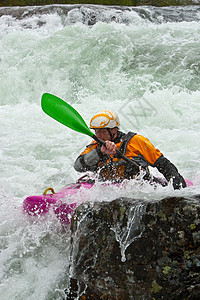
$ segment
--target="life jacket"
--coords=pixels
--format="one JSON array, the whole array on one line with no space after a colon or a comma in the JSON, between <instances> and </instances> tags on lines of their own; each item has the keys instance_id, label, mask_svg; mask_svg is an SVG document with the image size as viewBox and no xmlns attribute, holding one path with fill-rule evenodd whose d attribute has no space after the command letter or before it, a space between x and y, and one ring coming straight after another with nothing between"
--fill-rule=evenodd
<instances>
[{"instance_id":1,"label":"life jacket","mask_svg":"<svg viewBox=\"0 0 200 300\"><path fill-rule=\"evenodd\" d=\"M125 179L128 179L135 178L136 174L138 174L139 170L139 166L138 168L131 166L121 158L119 158L116 153L114 156L108 155L108 156L106 160L102 160L98 163L98 167L100 171L99 174L100 180L106 181L105 180L115 181L119 182ZM127 145L130 140L137 133L129 132L126 134L120 132L122 136L121 141L117 143L116 144L118 149L121 153L125 155L127 147Z\"/></svg>"},{"instance_id":2,"label":"life jacket","mask_svg":"<svg viewBox=\"0 0 200 300\"><path fill-rule=\"evenodd\" d=\"M148 139L133 132L129 132L126 134L118 131L118 137L114 141L120 151L129 158L134 161L138 163L138 164L144 172L144 179L149 179L149 171L148 166L154 166L155 161L163 154L152 145ZM99 176L101 180L122 181L120 180L134 178L141 171L137 168L126 162L115 154L116 155L102 155L97 167L97 170L99 170ZM83 155L100 146L94 141L89 145L81 155Z\"/></svg>"}]
</instances>

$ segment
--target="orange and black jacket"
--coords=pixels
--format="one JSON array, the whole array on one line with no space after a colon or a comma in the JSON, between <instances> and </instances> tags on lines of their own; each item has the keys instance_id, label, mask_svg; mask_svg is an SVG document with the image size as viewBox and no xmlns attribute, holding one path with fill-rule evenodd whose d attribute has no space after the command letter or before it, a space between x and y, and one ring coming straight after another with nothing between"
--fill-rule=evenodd
<instances>
[{"instance_id":1,"label":"orange and black jacket","mask_svg":"<svg viewBox=\"0 0 200 300\"><path fill-rule=\"evenodd\" d=\"M128 134L118 131L118 135L113 142L117 145L117 149L121 151L126 156L138 164L138 168L126 162L115 154L116 155L108 155L101 153L99 144L95 141L92 141L75 161L74 167L76 171L81 172L89 171L98 172L100 180L120 181L124 179L129 179L134 178L142 171L144 175L143 179L150 179L150 176L148 166L156 167L165 177L169 182L172 178L174 188L185 187L185 182L174 165L167 159L163 155L148 139L135 133L129 132Z\"/></svg>"}]
</instances>

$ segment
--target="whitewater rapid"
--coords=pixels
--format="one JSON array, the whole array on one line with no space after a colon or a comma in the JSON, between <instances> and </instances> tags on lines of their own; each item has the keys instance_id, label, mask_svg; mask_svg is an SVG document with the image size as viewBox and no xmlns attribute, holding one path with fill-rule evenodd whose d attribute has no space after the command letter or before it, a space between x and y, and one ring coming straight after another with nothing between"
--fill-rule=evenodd
<instances>
[{"instance_id":1,"label":"whitewater rapid","mask_svg":"<svg viewBox=\"0 0 200 300\"><path fill-rule=\"evenodd\" d=\"M2 300L13 299L25 300L30 299L62 299L63 291L68 284L69 228L63 229L53 213L38 220L26 218L21 209L23 201L28 195L40 194L50 185L57 191L68 183L76 181L80 176L73 168L74 160L90 141L89 137L73 131L46 116L40 108L41 95L46 92L51 93L65 100L77 110L88 123L93 113L106 108L118 112L122 124L121 129L126 132L130 130L148 137L161 152L176 165L182 175L193 181L194 186L175 192L171 186L155 189L147 185L142 187L132 182L125 188L112 187L103 190L98 184L92 191L85 192L84 197L90 201L110 201L120 196L136 197L151 201L170 196L188 196L200 193L200 132L199 128L200 120L200 7L168 8L139 7L126 9L92 6L56 6L41 8L20 8L0 9L0 136L1 146L0 185L1 189L0 200L1 213L0 224L0 261L2 267L0 271L0 294ZM157 175L156 169L151 171Z\"/></svg>"}]
</instances>

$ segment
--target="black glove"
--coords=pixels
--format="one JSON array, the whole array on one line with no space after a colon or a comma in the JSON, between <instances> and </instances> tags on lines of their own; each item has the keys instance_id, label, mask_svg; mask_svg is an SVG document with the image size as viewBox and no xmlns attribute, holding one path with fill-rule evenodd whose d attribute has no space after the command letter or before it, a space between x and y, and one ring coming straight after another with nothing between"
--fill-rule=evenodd
<instances>
[{"instance_id":1,"label":"black glove","mask_svg":"<svg viewBox=\"0 0 200 300\"><path fill-rule=\"evenodd\" d=\"M181 187L185 188L186 186L185 180L184 179L178 172L177 168L166 158L162 155L163 156L159 157L154 165L158 170L160 172L164 175L168 182L172 179L174 189L180 189Z\"/></svg>"}]
</instances>

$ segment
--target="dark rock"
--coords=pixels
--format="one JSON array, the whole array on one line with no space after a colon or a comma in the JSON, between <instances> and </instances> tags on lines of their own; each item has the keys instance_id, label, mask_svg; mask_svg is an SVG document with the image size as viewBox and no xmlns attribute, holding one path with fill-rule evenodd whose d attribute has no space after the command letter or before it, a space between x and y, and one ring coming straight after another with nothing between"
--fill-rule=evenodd
<instances>
[{"instance_id":1,"label":"dark rock","mask_svg":"<svg viewBox=\"0 0 200 300\"><path fill-rule=\"evenodd\" d=\"M106 5L96 5L87 3L89 4L84 4L58 5L58 4L38 6L27 6L13 7L13 5L9 7L0 7L0 17L6 15L12 16L13 18L25 20L33 16L37 16L40 17L44 14L58 14L61 18L64 26L66 23L66 19L69 14L73 17L69 21L73 23L76 22L76 18L77 12L79 15L78 22L82 22L82 23L90 26L94 24L99 21L108 23L113 22L127 24L127 25L133 21L127 16L126 12L134 12L138 14L138 16L153 23L180 22L188 22L199 21L200 19L199 15L200 9L199 5L177 6L176 7L168 5L164 7L162 7L147 5L144 3L139 3L146 6L139 6L134 4L130 6L120 6L114 5L110 6ZM196 4L200 4L200 0L194 0ZM44 25L42 22L40 26Z\"/></svg>"},{"instance_id":2,"label":"dark rock","mask_svg":"<svg viewBox=\"0 0 200 300\"><path fill-rule=\"evenodd\" d=\"M167 198L150 203L139 200L127 198L117 199L111 202L89 203L82 204L77 210L71 225L72 236L71 245L71 285L68 290L68 299L105 299L177 299L199 299L200 293L200 201L200 195L193 198Z\"/></svg>"}]
</instances>

